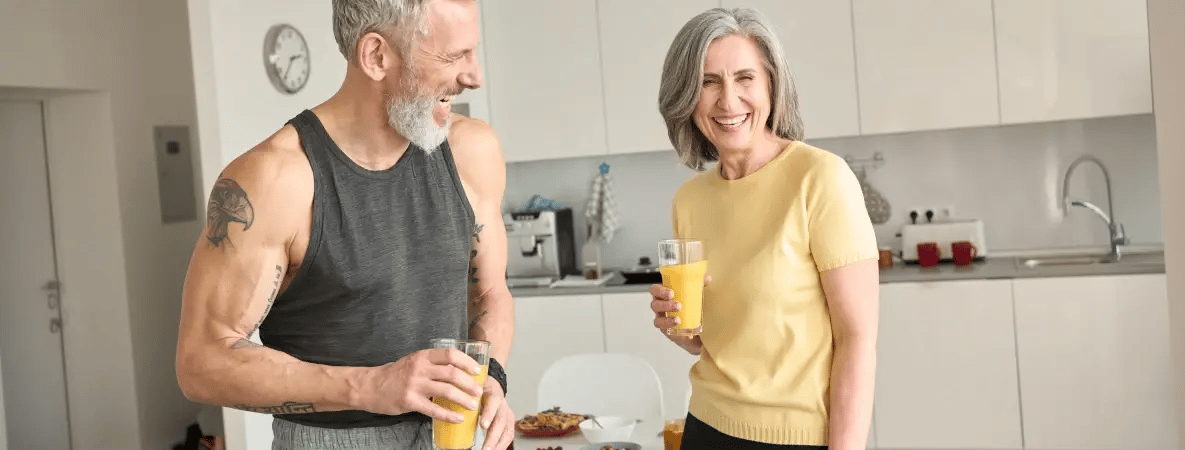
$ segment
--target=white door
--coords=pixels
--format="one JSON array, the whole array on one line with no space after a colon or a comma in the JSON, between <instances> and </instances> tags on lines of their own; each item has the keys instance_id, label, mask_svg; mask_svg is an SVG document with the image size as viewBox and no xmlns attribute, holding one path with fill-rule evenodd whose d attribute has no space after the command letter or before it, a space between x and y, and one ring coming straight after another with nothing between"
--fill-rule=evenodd
<instances>
[{"instance_id":1,"label":"white door","mask_svg":"<svg viewBox=\"0 0 1185 450\"><path fill-rule=\"evenodd\" d=\"M64 367L50 203L41 103L0 101L0 188L0 228L7 237L0 240L0 261L5 261L0 276L0 365L3 371L3 405L6 418L8 449L57 450L70 448Z\"/></svg>"}]
</instances>

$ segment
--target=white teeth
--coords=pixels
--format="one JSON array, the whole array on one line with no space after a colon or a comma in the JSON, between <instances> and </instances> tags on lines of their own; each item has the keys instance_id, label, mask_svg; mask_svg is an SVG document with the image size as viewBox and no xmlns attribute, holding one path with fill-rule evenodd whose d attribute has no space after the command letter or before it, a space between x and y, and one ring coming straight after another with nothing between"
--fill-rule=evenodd
<instances>
[{"instance_id":1,"label":"white teeth","mask_svg":"<svg viewBox=\"0 0 1185 450\"><path fill-rule=\"evenodd\" d=\"M727 119L719 118L713 119L719 124L728 127L733 127L738 125L742 123L750 116L746 114Z\"/></svg>"}]
</instances>

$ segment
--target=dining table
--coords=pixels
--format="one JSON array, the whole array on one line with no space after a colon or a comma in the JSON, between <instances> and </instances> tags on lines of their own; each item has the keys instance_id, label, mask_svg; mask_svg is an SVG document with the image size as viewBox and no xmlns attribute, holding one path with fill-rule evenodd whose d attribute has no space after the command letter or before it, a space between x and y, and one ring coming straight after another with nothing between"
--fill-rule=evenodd
<instances>
[{"instance_id":1,"label":"dining table","mask_svg":"<svg viewBox=\"0 0 1185 450\"><path fill-rule=\"evenodd\" d=\"M585 448L598 450L602 447L592 445L599 443L591 442L578 430L568 435L556 437L526 437L516 433L513 443L514 450L535 450L560 447L564 450L584 450ZM628 442L640 445L642 450L664 450L662 432L664 424L664 419L660 417L648 417L643 419L635 425L633 432Z\"/></svg>"}]
</instances>

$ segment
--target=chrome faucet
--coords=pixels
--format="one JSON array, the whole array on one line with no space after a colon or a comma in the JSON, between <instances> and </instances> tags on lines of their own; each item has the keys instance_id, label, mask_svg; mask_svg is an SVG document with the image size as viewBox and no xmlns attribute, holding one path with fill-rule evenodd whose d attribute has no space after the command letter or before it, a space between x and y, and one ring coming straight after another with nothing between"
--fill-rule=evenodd
<instances>
[{"instance_id":1,"label":"chrome faucet","mask_svg":"<svg viewBox=\"0 0 1185 450\"><path fill-rule=\"evenodd\" d=\"M1063 181L1061 205L1063 212L1063 216L1067 215L1071 206L1077 206L1085 208L1095 213L1105 222L1109 229L1110 251L1103 262L1117 262L1121 257L1119 246L1128 244L1128 239L1125 234L1123 225L1115 221L1113 209L1111 181L1107 169L1101 160L1089 154L1084 154L1072 162L1067 169ZM1084 162L1091 162L1097 165L1102 171L1106 185L1108 208L1107 212L1087 201L1081 200L1069 201L1069 184L1072 175L1077 166Z\"/></svg>"}]
</instances>

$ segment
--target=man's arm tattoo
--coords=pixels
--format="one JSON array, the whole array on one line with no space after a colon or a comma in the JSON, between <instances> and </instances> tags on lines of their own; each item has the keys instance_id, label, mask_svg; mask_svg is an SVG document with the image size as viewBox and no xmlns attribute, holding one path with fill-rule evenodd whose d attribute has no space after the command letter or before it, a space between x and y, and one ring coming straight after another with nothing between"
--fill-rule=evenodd
<instances>
[{"instance_id":1,"label":"man's arm tattoo","mask_svg":"<svg viewBox=\"0 0 1185 450\"><path fill-rule=\"evenodd\" d=\"M275 276L273 290L267 302L265 310L258 321L253 328L251 332L252 333L258 329L269 313L277 297L279 288L283 278L283 269L281 265L276 265L275 270Z\"/></svg>"},{"instance_id":2,"label":"man's arm tattoo","mask_svg":"<svg viewBox=\"0 0 1185 450\"><path fill-rule=\"evenodd\" d=\"M207 209L207 239L215 247L219 247L224 241L230 244L228 233L229 223L233 222L242 223L244 231L250 228L254 219L254 211L246 193L233 179L223 178L218 180L212 190Z\"/></svg>"},{"instance_id":3,"label":"man's arm tattoo","mask_svg":"<svg viewBox=\"0 0 1185 450\"><path fill-rule=\"evenodd\" d=\"M471 314L471 319L469 323L469 329L470 337L474 335L477 328L478 323L483 317L487 315L488 311L482 311L476 314Z\"/></svg>"},{"instance_id":4,"label":"man's arm tattoo","mask_svg":"<svg viewBox=\"0 0 1185 450\"><path fill-rule=\"evenodd\" d=\"M472 235L473 241L473 248L470 253L469 276L470 283L476 284L480 281L477 275L478 271L476 261L478 251L476 247L481 241L480 234L484 228L484 224L476 224Z\"/></svg>"},{"instance_id":5,"label":"man's arm tattoo","mask_svg":"<svg viewBox=\"0 0 1185 450\"><path fill-rule=\"evenodd\" d=\"M239 405L234 405L233 408L256 413L267 414L288 414L309 413L316 412L314 405L312 403L287 402L276 406L261 406Z\"/></svg>"}]
</instances>

